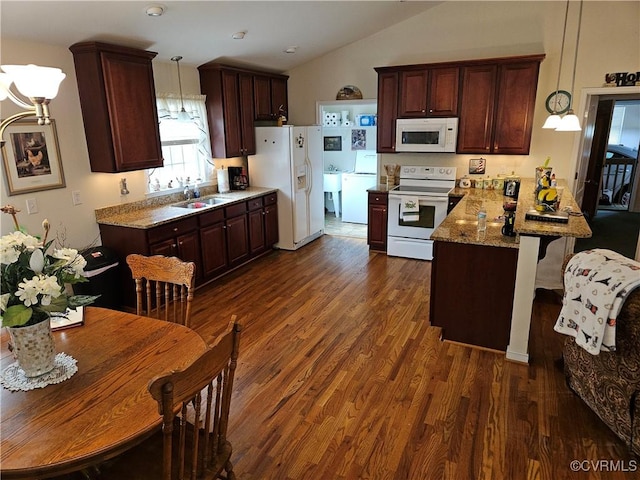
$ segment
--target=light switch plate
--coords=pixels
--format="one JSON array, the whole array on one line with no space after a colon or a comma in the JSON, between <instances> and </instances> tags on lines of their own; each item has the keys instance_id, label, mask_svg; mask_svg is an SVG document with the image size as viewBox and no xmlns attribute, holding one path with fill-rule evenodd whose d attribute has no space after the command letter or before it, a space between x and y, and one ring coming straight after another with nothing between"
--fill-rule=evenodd
<instances>
[{"instance_id":1,"label":"light switch plate","mask_svg":"<svg viewBox=\"0 0 640 480\"><path fill-rule=\"evenodd\" d=\"M72 199L73 205L78 205L82 204L82 201L80 191L75 190L77 191L72 191Z\"/></svg>"},{"instance_id":2,"label":"light switch plate","mask_svg":"<svg viewBox=\"0 0 640 480\"><path fill-rule=\"evenodd\" d=\"M38 209L37 202L35 198L28 198L30 199L26 199L26 205L27 213L29 214L33 214L38 213Z\"/></svg>"}]
</instances>

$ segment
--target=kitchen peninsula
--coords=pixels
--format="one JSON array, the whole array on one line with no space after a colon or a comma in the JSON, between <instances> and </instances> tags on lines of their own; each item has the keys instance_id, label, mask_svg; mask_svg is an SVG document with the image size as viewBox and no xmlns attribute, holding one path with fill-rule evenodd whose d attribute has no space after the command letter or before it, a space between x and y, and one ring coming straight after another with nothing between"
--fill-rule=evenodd
<instances>
[{"instance_id":1,"label":"kitchen peninsula","mask_svg":"<svg viewBox=\"0 0 640 480\"><path fill-rule=\"evenodd\" d=\"M525 219L525 213L534 207L534 179L524 179L521 184L514 226L515 237L502 236L503 194L500 190L456 189L452 194L465 195L430 237L434 242L434 258L431 277L431 321L433 325L442 327L444 339L506 352L506 358L527 364L530 321L534 295L537 263L543 257L546 246L550 241L560 237L589 238L591 231L578 206L566 187L560 203L560 210L570 210L578 215L570 215L567 223L554 223ZM477 231L477 213L482 206L487 212L487 231L481 235Z\"/></svg>"}]
</instances>

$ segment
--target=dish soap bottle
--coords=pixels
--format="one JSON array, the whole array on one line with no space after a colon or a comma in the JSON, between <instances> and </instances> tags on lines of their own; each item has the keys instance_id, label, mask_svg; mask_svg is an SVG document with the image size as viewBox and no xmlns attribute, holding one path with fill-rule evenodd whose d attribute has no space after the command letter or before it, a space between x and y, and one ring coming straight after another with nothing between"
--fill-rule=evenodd
<instances>
[{"instance_id":1,"label":"dish soap bottle","mask_svg":"<svg viewBox=\"0 0 640 480\"><path fill-rule=\"evenodd\" d=\"M199 198L200 196L200 192L198 184L198 181L196 181L194 187L193 194L194 198Z\"/></svg>"}]
</instances>

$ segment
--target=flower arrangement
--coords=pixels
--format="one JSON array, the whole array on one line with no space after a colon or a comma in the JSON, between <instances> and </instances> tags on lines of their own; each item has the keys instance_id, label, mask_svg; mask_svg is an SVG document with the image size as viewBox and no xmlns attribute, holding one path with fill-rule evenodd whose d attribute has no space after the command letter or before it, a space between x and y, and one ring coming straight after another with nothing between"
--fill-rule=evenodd
<instances>
[{"instance_id":1,"label":"flower arrangement","mask_svg":"<svg viewBox=\"0 0 640 480\"><path fill-rule=\"evenodd\" d=\"M85 259L75 249L67 248L54 249L52 254L47 253L54 241L47 242L47 237L50 227L49 222L45 219L43 226L45 233L43 241L17 230L0 238L1 288L0 303L3 327L18 327L34 325L48 319L52 312L64 312L68 309L91 304L98 296L76 295L66 294L66 284L73 284L88 281L84 276Z\"/></svg>"}]
</instances>

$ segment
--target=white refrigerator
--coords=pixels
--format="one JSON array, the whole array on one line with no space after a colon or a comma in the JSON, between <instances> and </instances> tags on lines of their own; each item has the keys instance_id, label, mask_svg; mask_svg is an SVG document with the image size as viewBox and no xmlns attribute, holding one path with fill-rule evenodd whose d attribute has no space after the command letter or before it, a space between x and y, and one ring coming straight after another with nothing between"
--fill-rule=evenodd
<instances>
[{"instance_id":1,"label":"white refrigerator","mask_svg":"<svg viewBox=\"0 0 640 480\"><path fill-rule=\"evenodd\" d=\"M287 125L282 127L256 127L256 154L248 157L248 177L251 186L274 188L278 188L278 211L279 241L275 246L280 249L295 250L324 234L324 204L322 143L321 126L300 127Z\"/></svg>"}]
</instances>

